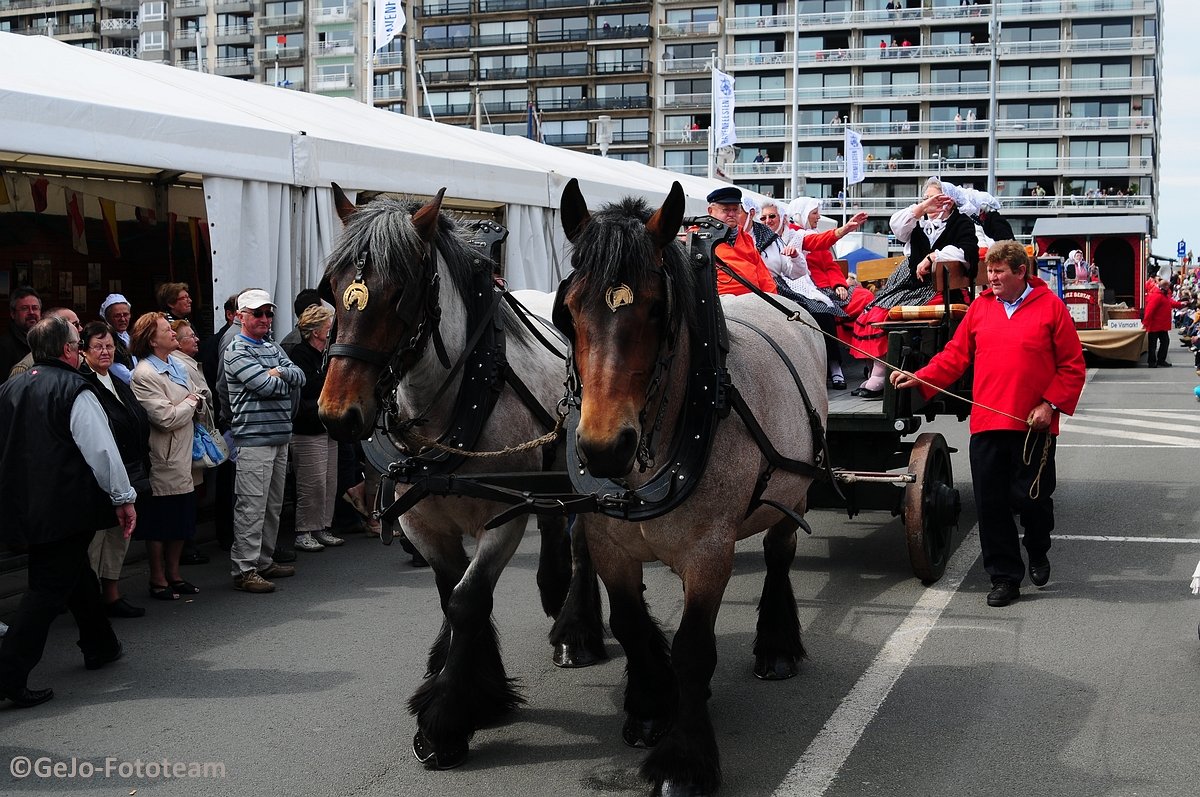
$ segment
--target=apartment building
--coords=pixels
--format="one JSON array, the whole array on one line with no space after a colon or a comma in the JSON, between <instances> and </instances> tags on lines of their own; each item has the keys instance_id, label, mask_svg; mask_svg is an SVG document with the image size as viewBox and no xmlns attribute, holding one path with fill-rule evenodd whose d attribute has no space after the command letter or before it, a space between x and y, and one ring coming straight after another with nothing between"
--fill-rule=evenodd
<instances>
[{"instance_id":1,"label":"apartment building","mask_svg":"<svg viewBox=\"0 0 1200 797\"><path fill-rule=\"evenodd\" d=\"M407 26L387 47L368 59L370 6L366 0L0 0L0 30L50 35L86 47L295 89L367 100L384 109L600 153L692 174L709 172L708 126L711 120L711 69L714 63L735 78L737 146L715 154L721 177L781 199L797 193L826 198L835 213L842 184L843 138L847 125L862 134L868 168L865 182L848 188L847 204L873 214L868 229L883 232L890 212L916 198L927 175L999 194L1019 236L1029 236L1037 217L1107 213L1146 216L1154 233L1158 163L1162 0L545 0L407 0Z\"/></svg>"}]
</instances>

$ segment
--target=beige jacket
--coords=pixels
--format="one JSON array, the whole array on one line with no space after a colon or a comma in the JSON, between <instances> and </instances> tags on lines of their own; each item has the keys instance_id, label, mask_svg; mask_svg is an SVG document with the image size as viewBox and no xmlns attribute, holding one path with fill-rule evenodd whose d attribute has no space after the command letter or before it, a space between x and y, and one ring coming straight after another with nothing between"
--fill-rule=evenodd
<instances>
[{"instance_id":1,"label":"beige jacket","mask_svg":"<svg viewBox=\"0 0 1200 797\"><path fill-rule=\"evenodd\" d=\"M172 381L167 374L159 374L146 357L139 361L133 372L131 384L134 394L147 413L151 424L150 441L150 478L152 491L155 496L178 495L192 492L199 479L193 476L192 458L193 422L197 412L185 399L192 392L204 397L199 409L206 408L212 396L203 382L197 384L189 371L189 389Z\"/></svg>"}]
</instances>

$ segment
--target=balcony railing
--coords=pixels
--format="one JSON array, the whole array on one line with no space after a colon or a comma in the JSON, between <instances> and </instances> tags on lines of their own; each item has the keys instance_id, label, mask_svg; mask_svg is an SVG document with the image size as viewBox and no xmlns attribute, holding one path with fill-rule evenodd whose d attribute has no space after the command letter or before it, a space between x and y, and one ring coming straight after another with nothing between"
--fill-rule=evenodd
<instances>
[{"instance_id":1,"label":"balcony railing","mask_svg":"<svg viewBox=\"0 0 1200 797\"><path fill-rule=\"evenodd\" d=\"M662 72L671 74L705 72L709 70L712 60L708 57L691 57L687 58L664 58L659 63L659 67Z\"/></svg>"},{"instance_id":2,"label":"balcony railing","mask_svg":"<svg viewBox=\"0 0 1200 797\"><path fill-rule=\"evenodd\" d=\"M258 18L257 23L260 30L300 27L304 22L304 14L269 14Z\"/></svg>"},{"instance_id":3,"label":"balcony railing","mask_svg":"<svg viewBox=\"0 0 1200 797\"><path fill-rule=\"evenodd\" d=\"M404 87L401 85L389 84L387 85L378 85L373 87L373 98L376 100L393 100L404 99Z\"/></svg>"},{"instance_id":4,"label":"balcony railing","mask_svg":"<svg viewBox=\"0 0 1200 797\"><path fill-rule=\"evenodd\" d=\"M541 112L554 112L588 110L610 110L643 109L650 107L649 96L590 98L547 99L538 100L537 106Z\"/></svg>"},{"instance_id":5,"label":"balcony railing","mask_svg":"<svg viewBox=\"0 0 1200 797\"><path fill-rule=\"evenodd\" d=\"M311 51L314 56L321 57L352 55L355 51L354 43L350 41L330 40L315 43L311 48ZM378 63L378 57L375 62Z\"/></svg>"},{"instance_id":6,"label":"balcony railing","mask_svg":"<svg viewBox=\"0 0 1200 797\"><path fill-rule=\"evenodd\" d=\"M423 73L428 84L439 85L449 83L466 83L475 79L475 72L471 69L461 69L461 70L425 71Z\"/></svg>"},{"instance_id":7,"label":"balcony railing","mask_svg":"<svg viewBox=\"0 0 1200 797\"><path fill-rule=\"evenodd\" d=\"M665 164L663 168L676 173L694 176L707 176L707 170L708 168L706 164L677 164L675 165Z\"/></svg>"},{"instance_id":8,"label":"balcony railing","mask_svg":"<svg viewBox=\"0 0 1200 797\"><path fill-rule=\"evenodd\" d=\"M374 54L374 65L384 67L403 66L405 62L405 54L402 52L380 52Z\"/></svg>"},{"instance_id":9,"label":"balcony railing","mask_svg":"<svg viewBox=\"0 0 1200 797\"><path fill-rule=\"evenodd\" d=\"M135 46L130 47L104 48L103 47L102 52L109 54L127 57L135 59L139 57L139 49Z\"/></svg>"},{"instance_id":10,"label":"balcony railing","mask_svg":"<svg viewBox=\"0 0 1200 797\"><path fill-rule=\"evenodd\" d=\"M784 29L789 30L798 25L801 30L825 27L860 27L873 24L926 20L935 21L990 16L989 6L954 6L910 8L895 10L837 11L811 13L794 16L790 13L756 17L733 17L725 20L725 29L734 33ZM1044 15L1068 17L1078 14L1133 12L1152 13L1156 11L1156 0L993 0L1001 17Z\"/></svg>"},{"instance_id":11,"label":"balcony railing","mask_svg":"<svg viewBox=\"0 0 1200 797\"><path fill-rule=\"evenodd\" d=\"M1051 15L1059 17L1066 17L1083 13L1114 12L1139 12L1150 13L1156 10L1156 0L993 0L1001 17L1041 15Z\"/></svg>"},{"instance_id":12,"label":"balcony railing","mask_svg":"<svg viewBox=\"0 0 1200 797\"><path fill-rule=\"evenodd\" d=\"M354 6L350 5L342 5L344 6L312 8L310 12L310 17L314 23L319 25L339 23L348 21L354 18L355 14Z\"/></svg>"},{"instance_id":13,"label":"balcony railing","mask_svg":"<svg viewBox=\"0 0 1200 797\"><path fill-rule=\"evenodd\" d=\"M472 3L468 0L443 0L439 2L426 2L419 6L417 10L420 16L424 18L451 15L464 15L471 12Z\"/></svg>"},{"instance_id":14,"label":"balcony railing","mask_svg":"<svg viewBox=\"0 0 1200 797\"><path fill-rule=\"evenodd\" d=\"M685 130L667 130L658 132L658 143L664 145L706 145L708 140L708 129ZM742 128L738 128L738 134L740 139L742 134Z\"/></svg>"},{"instance_id":15,"label":"balcony railing","mask_svg":"<svg viewBox=\"0 0 1200 797\"><path fill-rule=\"evenodd\" d=\"M174 11L178 14L192 16L206 13L207 8L207 4L206 0L174 0L173 7Z\"/></svg>"},{"instance_id":16,"label":"balcony railing","mask_svg":"<svg viewBox=\"0 0 1200 797\"><path fill-rule=\"evenodd\" d=\"M584 76L589 73L589 67L587 63L581 64L561 64L541 65L529 68L529 77L541 78Z\"/></svg>"},{"instance_id":17,"label":"balcony railing","mask_svg":"<svg viewBox=\"0 0 1200 797\"><path fill-rule=\"evenodd\" d=\"M662 109L698 108L706 108L711 106L712 96L710 92L705 93L683 94L668 94L659 96L659 104ZM781 89L779 98L782 102L783 94Z\"/></svg>"},{"instance_id":18,"label":"balcony railing","mask_svg":"<svg viewBox=\"0 0 1200 797\"><path fill-rule=\"evenodd\" d=\"M139 20L135 18L133 19L106 19L100 21L100 30L105 33L116 32L125 32L138 31L139 27Z\"/></svg>"},{"instance_id":19,"label":"balcony railing","mask_svg":"<svg viewBox=\"0 0 1200 797\"><path fill-rule=\"evenodd\" d=\"M322 91L343 90L352 88L353 84L351 75L347 72L343 73L327 74L320 74L316 75L311 78L311 88L315 91Z\"/></svg>"},{"instance_id":20,"label":"balcony railing","mask_svg":"<svg viewBox=\"0 0 1200 797\"><path fill-rule=\"evenodd\" d=\"M214 28L213 33L214 37L231 37L248 36L253 34L252 25L246 24L244 25L235 25L223 26Z\"/></svg>"},{"instance_id":21,"label":"balcony railing","mask_svg":"<svg viewBox=\"0 0 1200 797\"><path fill-rule=\"evenodd\" d=\"M295 60L303 57L304 53L304 49L299 46L276 46L271 48L258 50L258 55L260 62L267 63L272 63L276 61L280 61Z\"/></svg>"},{"instance_id":22,"label":"balcony railing","mask_svg":"<svg viewBox=\"0 0 1200 797\"><path fill-rule=\"evenodd\" d=\"M721 20L697 22L662 23L657 26L657 31L659 39L669 39L702 36L716 36L721 34Z\"/></svg>"},{"instance_id":23,"label":"balcony railing","mask_svg":"<svg viewBox=\"0 0 1200 797\"><path fill-rule=\"evenodd\" d=\"M595 63L590 70L591 74L600 75L627 74L639 74L649 72L649 62L644 60L630 60L618 62L607 61Z\"/></svg>"},{"instance_id":24,"label":"balcony railing","mask_svg":"<svg viewBox=\"0 0 1200 797\"><path fill-rule=\"evenodd\" d=\"M1069 54L1094 54L1117 53L1122 54L1153 53L1157 44L1154 37L1120 37L1097 39L1072 39L1049 41L1011 42L1001 42L998 46L999 56L1042 54L1054 55Z\"/></svg>"},{"instance_id":25,"label":"balcony railing","mask_svg":"<svg viewBox=\"0 0 1200 797\"><path fill-rule=\"evenodd\" d=\"M233 56L218 58L215 65L217 69L226 69L233 70L252 67L253 63L252 57L248 56Z\"/></svg>"},{"instance_id":26,"label":"balcony railing","mask_svg":"<svg viewBox=\"0 0 1200 797\"><path fill-rule=\"evenodd\" d=\"M508 67L482 68L478 69L478 79L482 81L513 80L522 80L527 79L530 75L530 68L526 66Z\"/></svg>"}]
</instances>

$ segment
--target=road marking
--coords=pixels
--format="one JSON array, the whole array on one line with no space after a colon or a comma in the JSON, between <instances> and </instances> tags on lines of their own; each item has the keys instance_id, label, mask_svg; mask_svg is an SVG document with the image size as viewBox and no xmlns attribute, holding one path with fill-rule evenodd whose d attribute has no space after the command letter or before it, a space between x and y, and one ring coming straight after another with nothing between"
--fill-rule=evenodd
<instances>
[{"instance_id":1,"label":"road marking","mask_svg":"<svg viewBox=\"0 0 1200 797\"><path fill-rule=\"evenodd\" d=\"M1072 424L1066 428L1073 435L1096 436L1138 440L1148 443L1156 443L1171 446L1182 447L1189 443L1194 443L1194 440L1181 440L1178 436L1141 433L1124 430L1099 428L1094 426L1084 426L1080 424Z\"/></svg>"},{"instance_id":2,"label":"road marking","mask_svg":"<svg viewBox=\"0 0 1200 797\"><path fill-rule=\"evenodd\" d=\"M1152 449L1171 449L1178 450L1195 449L1200 448L1200 442L1195 443L1179 444L1146 444L1142 445L1120 444L1076 444L1058 443L1056 449L1073 448L1103 448L1107 449L1120 448L1126 448L1147 450ZM1071 430L1074 432L1078 430Z\"/></svg>"},{"instance_id":3,"label":"road marking","mask_svg":"<svg viewBox=\"0 0 1200 797\"><path fill-rule=\"evenodd\" d=\"M1154 421L1146 418L1114 417L1108 414L1089 412L1080 412L1076 416L1060 421L1060 428L1068 428L1072 431L1081 431L1086 433L1088 429L1093 428L1092 424L1102 424L1120 427L1129 426L1150 431L1168 431L1184 434L1200 431L1196 427L1197 415L1192 415L1178 423L1163 422L1162 416L1158 416Z\"/></svg>"},{"instance_id":4,"label":"road marking","mask_svg":"<svg viewBox=\"0 0 1200 797\"><path fill-rule=\"evenodd\" d=\"M1052 540L1079 541L1127 542L1167 543L1172 544L1200 544L1200 538L1172 538L1150 537L1109 536L1099 535L1051 535Z\"/></svg>"},{"instance_id":5,"label":"road marking","mask_svg":"<svg viewBox=\"0 0 1200 797\"><path fill-rule=\"evenodd\" d=\"M772 797L818 797L824 794L844 764L897 681L911 662L979 555L977 524L966 535L951 558L942 579L927 588L898 628L894 631L867 670L860 678L775 791Z\"/></svg>"}]
</instances>

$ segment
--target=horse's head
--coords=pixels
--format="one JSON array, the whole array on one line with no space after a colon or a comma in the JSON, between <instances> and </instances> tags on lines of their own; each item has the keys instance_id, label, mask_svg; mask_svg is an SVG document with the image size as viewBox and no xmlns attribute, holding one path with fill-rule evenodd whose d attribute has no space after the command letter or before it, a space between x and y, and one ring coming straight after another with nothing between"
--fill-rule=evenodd
<instances>
[{"instance_id":1,"label":"horse's head","mask_svg":"<svg viewBox=\"0 0 1200 797\"><path fill-rule=\"evenodd\" d=\"M403 367L406 348L438 321L428 312L430 291L436 291L435 244L439 229L439 213L445 189L423 207L387 198L376 199L359 210L334 184L336 207L345 225L321 283L322 297L335 307L335 335L327 351L327 378L319 400L319 415L332 437L346 442L370 437L384 395L394 389Z\"/></svg>"},{"instance_id":2,"label":"horse's head","mask_svg":"<svg viewBox=\"0 0 1200 797\"><path fill-rule=\"evenodd\" d=\"M684 213L684 193L676 182L662 206L653 212L644 201L627 199L590 214L576 180L569 181L561 201L562 224L573 245L573 273L561 284L555 304L554 323L571 338L581 393L581 409L576 441L581 459L596 477L623 477L631 471L640 439L655 421L652 410L665 400L662 387L679 332L691 316L692 275L676 237Z\"/></svg>"}]
</instances>

